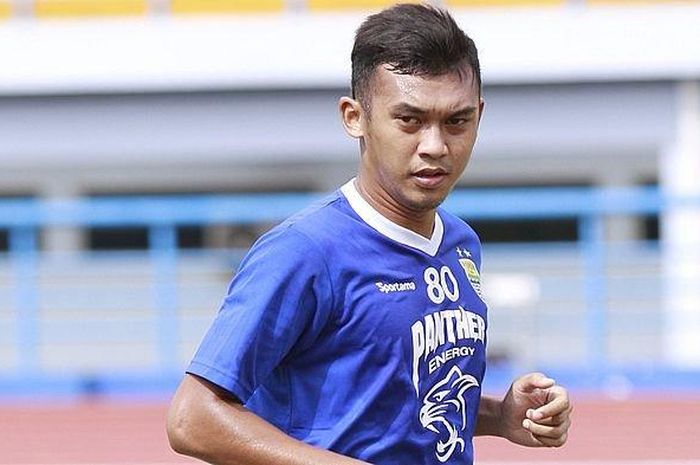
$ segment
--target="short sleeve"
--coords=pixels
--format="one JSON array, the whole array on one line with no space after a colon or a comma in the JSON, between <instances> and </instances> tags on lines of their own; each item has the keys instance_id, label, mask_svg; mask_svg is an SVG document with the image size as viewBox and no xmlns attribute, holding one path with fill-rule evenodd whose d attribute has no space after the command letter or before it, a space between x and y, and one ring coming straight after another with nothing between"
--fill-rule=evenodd
<instances>
[{"instance_id":1,"label":"short sleeve","mask_svg":"<svg viewBox=\"0 0 700 465\"><path fill-rule=\"evenodd\" d=\"M229 287L229 291L215 320L208 331L186 372L205 378L235 395L245 403L253 393L299 344L307 343L322 331L332 309L332 295L327 268L320 250L307 237L290 227L278 227L262 237L252 248L244 259Z\"/></svg>"}]
</instances>

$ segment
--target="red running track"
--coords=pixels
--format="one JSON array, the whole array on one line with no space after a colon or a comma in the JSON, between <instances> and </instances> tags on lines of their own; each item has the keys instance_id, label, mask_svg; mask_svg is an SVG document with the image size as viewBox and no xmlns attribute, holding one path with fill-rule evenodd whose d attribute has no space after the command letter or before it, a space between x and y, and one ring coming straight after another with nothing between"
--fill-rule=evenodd
<instances>
[{"instance_id":1,"label":"red running track","mask_svg":"<svg viewBox=\"0 0 700 465\"><path fill-rule=\"evenodd\" d=\"M0 405L0 464L8 465L31 464L154 464L202 463L176 455L170 451L164 429L164 422L167 405L160 403L83 402L85 403L28 406ZM568 445L561 449L528 449L512 445L498 438L476 438L477 462L576 462L587 461L608 462L630 460L657 460L661 462L675 460L700 460L700 396L677 398L669 395L664 397L640 398L624 401L603 400L591 398L575 399L574 423Z\"/></svg>"}]
</instances>

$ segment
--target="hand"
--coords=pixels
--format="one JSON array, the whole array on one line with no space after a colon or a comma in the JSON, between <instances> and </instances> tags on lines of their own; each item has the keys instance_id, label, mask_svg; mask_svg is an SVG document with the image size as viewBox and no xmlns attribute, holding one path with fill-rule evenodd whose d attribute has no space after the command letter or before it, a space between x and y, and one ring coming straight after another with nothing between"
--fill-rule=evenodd
<instances>
[{"instance_id":1,"label":"hand","mask_svg":"<svg viewBox=\"0 0 700 465\"><path fill-rule=\"evenodd\" d=\"M551 379L540 373L532 373L523 376L514 381L501 404L501 435L514 443L530 447L560 447L566 442L571 419L572 406L566 389L558 385Z\"/></svg>"}]
</instances>

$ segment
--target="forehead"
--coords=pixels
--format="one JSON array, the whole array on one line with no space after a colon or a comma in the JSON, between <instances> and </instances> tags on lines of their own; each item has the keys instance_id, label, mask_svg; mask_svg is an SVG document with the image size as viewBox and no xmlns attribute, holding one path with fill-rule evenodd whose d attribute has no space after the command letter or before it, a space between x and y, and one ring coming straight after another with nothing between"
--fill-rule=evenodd
<instances>
[{"instance_id":1,"label":"forehead","mask_svg":"<svg viewBox=\"0 0 700 465\"><path fill-rule=\"evenodd\" d=\"M467 106L477 106L480 98L478 86L470 68L465 73L452 72L436 76L422 76L398 74L391 71L383 66L379 66L375 72L372 95L372 107L382 107L389 108L395 105L405 104L431 111L446 112L461 109Z\"/></svg>"}]
</instances>

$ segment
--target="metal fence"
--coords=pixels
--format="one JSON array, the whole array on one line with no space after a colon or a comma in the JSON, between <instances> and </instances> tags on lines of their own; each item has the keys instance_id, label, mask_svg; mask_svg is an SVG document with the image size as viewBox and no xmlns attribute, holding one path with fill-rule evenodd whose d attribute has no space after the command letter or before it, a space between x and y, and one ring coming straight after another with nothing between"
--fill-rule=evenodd
<instances>
[{"instance_id":1,"label":"metal fence","mask_svg":"<svg viewBox=\"0 0 700 465\"><path fill-rule=\"evenodd\" d=\"M7 230L8 252L0 256L0 395L79 393L105 391L120 393L162 393L171 389L216 311L219 300L242 252L237 250L178 250L176 228L189 225L254 224L277 222L319 198L318 194L262 194L258 195L99 198L65 201L30 199L0 201L0 230ZM587 389L605 382L614 386L657 378L661 369L666 381L674 385L691 385L700 380L698 374L670 372L658 352L646 350L663 336L660 248L657 242L610 243L605 236L605 219L615 216L654 216L678 201L700 206L700 200L664 199L656 188L612 189L575 188L456 190L443 206L466 220L577 218L578 240L568 243L485 245L484 284L492 283L491 330L492 355L502 354L502 365L496 359L491 370L496 380L501 372L549 368ZM147 227L148 250L117 253L86 251L50 253L40 247L40 230L59 227ZM518 303L496 297L500 287L505 296L522 296Z\"/></svg>"}]
</instances>

